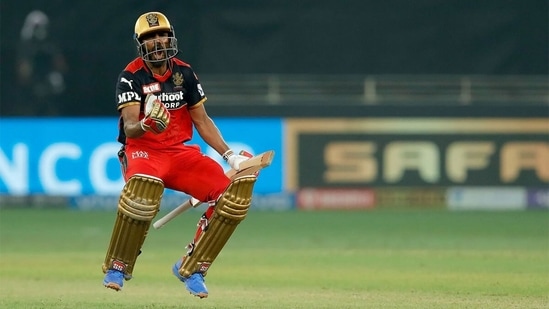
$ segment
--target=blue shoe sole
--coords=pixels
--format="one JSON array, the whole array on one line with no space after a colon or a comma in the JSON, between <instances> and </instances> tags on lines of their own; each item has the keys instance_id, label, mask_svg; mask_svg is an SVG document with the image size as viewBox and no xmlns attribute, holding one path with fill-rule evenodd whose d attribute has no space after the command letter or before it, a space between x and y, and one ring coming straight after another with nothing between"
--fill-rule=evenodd
<instances>
[{"instance_id":1,"label":"blue shoe sole","mask_svg":"<svg viewBox=\"0 0 549 309\"><path fill-rule=\"evenodd\" d=\"M112 289L116 291L120 291L122 288L119 284L112 282L108 282L110 283L104 283L104 286L107 288Z\"/></svg>"}]
</instances>

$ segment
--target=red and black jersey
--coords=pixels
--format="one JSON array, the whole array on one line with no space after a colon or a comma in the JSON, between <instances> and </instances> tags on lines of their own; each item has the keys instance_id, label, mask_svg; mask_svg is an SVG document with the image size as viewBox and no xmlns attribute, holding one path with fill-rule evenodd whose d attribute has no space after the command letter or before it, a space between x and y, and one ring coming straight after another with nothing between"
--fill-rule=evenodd
<instances>
[{"instance_id":1,"label":"red and black jersey","mask_svg":"<svg viewBox=\"0 0 549 309\"><path fill-rule=\"evenodd\" d=\"M167 72L162 76L152 73L141 58L137 58L126 66L117 79L116 94L117 107L119 111L124 107L135 104L140 104L141 115L140 119L144 118L144 107L147 94L156 94L170 112L170 123L166 131L159 134L147 132L139 138L139 142L159 147L180 144L191 139L193 132L192 121L188 110L203 104L207 99L196 75L190 65L176 58L170 58ZM130 143L132 139L125 136L123 120L120 116L118 141L123 144Z\"/></svg>"}]
</instances>

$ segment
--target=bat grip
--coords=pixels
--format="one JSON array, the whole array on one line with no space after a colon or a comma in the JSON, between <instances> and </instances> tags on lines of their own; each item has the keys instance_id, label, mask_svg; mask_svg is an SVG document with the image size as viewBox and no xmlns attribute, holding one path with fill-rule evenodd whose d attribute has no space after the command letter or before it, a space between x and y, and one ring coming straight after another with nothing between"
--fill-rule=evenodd
<instances>
[{"instance_id":1,"label":"bat grip","mask_svg":"<svg viewBox=\"0 0 549 309\"><path fill-rule=\"evenodd\" d=\"M184 203L174 209L170 212L153 223L153 227L156 229L160 229L163 226L168 222L177 216L189 209L193 207L193 205L190 199Z\"/></svg>"}]
</instances>

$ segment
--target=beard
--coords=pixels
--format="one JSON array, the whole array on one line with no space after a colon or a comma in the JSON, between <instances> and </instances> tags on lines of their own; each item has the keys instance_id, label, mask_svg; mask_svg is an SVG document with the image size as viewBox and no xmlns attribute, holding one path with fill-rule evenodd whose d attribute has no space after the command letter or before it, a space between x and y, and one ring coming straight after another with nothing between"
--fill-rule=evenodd
<instances>
[{"instance_id":1,"label":"beard","mask_svg":"<svg viewBox=\"0 0 549 309\"><path fill-rule=\"evenodd\" d=\"M155 68L160 68L167 63L167 60L161 60L163 61L158 61L150 62L151 66Z\"/></svg>"}]
</instances>

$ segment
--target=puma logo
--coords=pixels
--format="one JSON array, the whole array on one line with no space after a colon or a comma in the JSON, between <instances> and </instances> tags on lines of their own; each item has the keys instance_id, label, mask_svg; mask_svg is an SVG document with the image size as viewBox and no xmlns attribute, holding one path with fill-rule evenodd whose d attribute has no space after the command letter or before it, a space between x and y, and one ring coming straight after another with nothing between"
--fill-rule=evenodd
<instances>
[{"instance_id":1,"label":"puma logo","mask_svg":"<svg viewBox=\"0 0 549 309\"><path fill-rule=\"evenodd\" d=\"M132 84L133 80L128 80L123 77L122 77L120 81L121 82L127 83L129 85L130 89L134 90L133 89Z\"/></svg>"}]
</instances>

